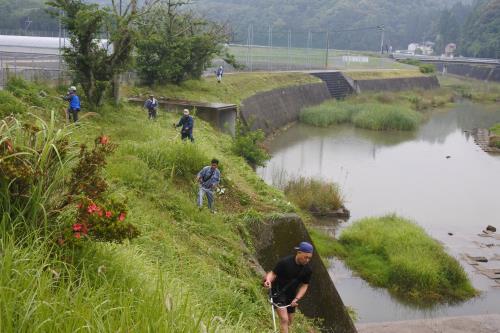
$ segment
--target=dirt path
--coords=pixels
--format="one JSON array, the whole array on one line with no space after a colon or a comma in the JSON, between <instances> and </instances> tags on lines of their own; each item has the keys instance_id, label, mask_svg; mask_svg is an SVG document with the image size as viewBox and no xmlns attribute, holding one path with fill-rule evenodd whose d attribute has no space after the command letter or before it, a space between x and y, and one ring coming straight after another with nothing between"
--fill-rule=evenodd
<instances>
[{"instance_id":1,"label":"dirt path","mask_svg":"<svg viewBox=\"0 0 500 333\"><path fill-rule=\"evenodd\" d=\"M357 324L358 333L500 333L500 314L491 314L489 315L482 315L438 318L395 322L390 322L367 324Z\"/></svg>"}]
</instances>

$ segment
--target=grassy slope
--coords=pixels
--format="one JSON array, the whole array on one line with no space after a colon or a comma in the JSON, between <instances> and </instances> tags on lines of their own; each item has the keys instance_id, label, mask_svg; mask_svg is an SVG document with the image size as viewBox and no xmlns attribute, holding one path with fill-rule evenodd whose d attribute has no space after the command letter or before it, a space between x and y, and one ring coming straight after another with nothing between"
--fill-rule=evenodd
<instances>
[{"instance_id":1,"label":"grassy slope","mask_svg":"<svg viewBox=\"0 0 500 333\"><path fill-rule=\"evenodd\" d=\"M427 235L424 230L412 222L393 215L389 215L379 218L367 218L356 222L343 231L337 244L330 247L330 251L345 259L347 265L360 274L362 278L377 286L386 287L398 295L402 295L414 301L425 304L427 302L452 301L468 299L476 294L460 264L445 252L442 245Z\"/></svg>"},{"instance_id":2,"label":"grassy slope","mask_svg":"<svg viewBox=\"0 0 500 333\"><path fill-rule=\"evenodd\" d=\"M150 91L154 92L156 96L162 96L175 99L184 99L196 101L218 102L239 104L244 99L262 91L266 91L281 87L320 82L322 81L318 78L300 73L250 73L228 74L225 75L221 84L217 84L214 77L203 78L200 80L189 80L184 82L177 86L171 84L150 89L145 87L130 87L125 89L126 95L141 95L145 97Z\"/></svg>"},{"instance_id":3,"label":"grassy slope","mask_svg":"<svg viewBox=\"0 0 500 333\"><path fill-rule=\"evenodd\" d=\"M500 123L499 123L495 125L490 128L491 133L495 135L500 136Z\"/></svg>"},{"instance_id":4,"label":"grassy slope","mask_svg":"<svg viewBox=\"0 0 500 333\"><path fill-rule=\"evenodd\" d=\"M389 70L367 71L363 71L347 70L342 72L347 76L355 80L367 80L380 79L399 78L418 77L425 76L418 69L412 70L414 69L404 69L400 70Z\"/></svg>"},{"instance_id":5,"label":"grassy slope","mask_svg":"<svg viewBox=\"0 0 500 333\"><path fill-rule=\"evenodd\" d=\"M87 115L72 134L76 141L90 143L98 135L105 133L120 147L110 159L106 171L114 196L127 196L130 210L129 219L140 228L142 235L138 239L122 245L96 244L77 254L77 265L65 265L52 259L44 246L35 244L28 248L19 247L7 238L2 239L2 250L10 256L2 256L0 280L5 291L0 298L2 332L24 331L74 331L85 326L94 331L149 331L186 332L200 331L200 321L213 332L218 324L224 332L265 332L272 326L265 297L259 285L261 279L252 270L248 259L252 249L244 229L245 216L253 216L258 212L265 213L291 211L282 193L266 185L241 158L233 155L230 150L231 140L201 120L197 121L195 145L180 143L176 131L170 126L179 116L162 112L156 123L147 122L145 111L136 107L126 106L118 110L106 106L99 115ZM217 201L218 214L213 215L204 210L198 211L195 204L196 187L191 180L195 174L171 178L176 171L169 165L161 164L176 161L179 156L189 163L196 163L200 159L206 163L214 156L220 159L227 193ZM266 78L253 86L252 91L263 89L270 79L276 87L280 83L293 84L310 78L292 76L293 80ZM240 88L246 80L235 80L235 86L229 86L227 77L225 89L239 93L238 98L250 93ZM59 272L64 271L68 277L60 281L54 278L52 270ZM305 331L305 322L299 316L297 332ZM58 109L63 106L58 101L44 105ZM57 101L55 92L51 91L47 100ZM43 109L32 109L47 116L48 110ZM190 82L182 89L187 89L198 83ZM210 86L211 82L201 81L200 86ZM23 104L31 104L31 98L26 98ZM203 91L200 96L208 96L209 91ZM219 100L218 94L210 99Z\"/></svg>"}]
</instances>

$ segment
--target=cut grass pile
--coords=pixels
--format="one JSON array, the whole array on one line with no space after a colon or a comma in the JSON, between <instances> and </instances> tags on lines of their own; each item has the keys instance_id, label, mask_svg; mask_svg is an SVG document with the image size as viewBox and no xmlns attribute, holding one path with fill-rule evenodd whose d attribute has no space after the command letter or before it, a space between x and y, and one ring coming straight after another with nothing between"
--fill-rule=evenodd
<instances>
[{"instance_id":1,"label":"cut grass pile","mask_svg":"<svg viewBox=\"0 0 500 333\"><path fill-rule=\"evenodd\" d=\"M494 146L495 147L500 148L500 140L498 140L498 137L500 137L500 123L498 123L490 128L490 132L493 136L490 137L490 145Z\"/></svg>"},{"instance_id":2,"label":"cut grass pile","mask_svg":"<svg viewBox=\"0 0 500 333\"><path fill-rule=\"evenodd\" d=\"M373 285L387 288L392 292L419 303L448 302L465 300L477 294L457 260L446 253L442 245L427 235L423 229L409 220L393 215L389 215L378 218L366 218L354 223L343 231L339 239L339 246L331 250L345 260L346 264L363 278Z\"/></svg>"},{"instance_id":3,"label":"cut grass pile","mask_svg":"<svg viewBox=\"0 0 500 333\"><path fill-rule=\"evenodd\" d=\"M284 187L285 195L296 205L301 208L321 215L341 208L344 204L344 199L339 186L337 184L309 178L299 177L300 178L291 179Z\"/></svg>"},{"instance_id":4,"label":"cut grass pile","mask_svg":"<svg viewBox=\"0 0 500 333\"><path fill-rule=\"evenodd\" d=\"M500 136L500 123L499 123L497 124L496 124L490 128L490 131L492 134Z\"/></svg>"}]
</instances>

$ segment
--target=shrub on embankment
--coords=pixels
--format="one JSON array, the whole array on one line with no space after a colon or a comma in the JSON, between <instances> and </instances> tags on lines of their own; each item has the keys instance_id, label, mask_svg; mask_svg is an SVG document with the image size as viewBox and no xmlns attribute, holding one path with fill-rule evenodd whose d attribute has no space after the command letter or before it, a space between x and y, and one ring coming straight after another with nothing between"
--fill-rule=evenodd
<instances>
[{"instance_id":1,"label":"shrub on embankment","mask_svg":"<svg viewBox=\"0 0 500 333\"><path fill-rule=\"evenodd\" d=\"M303 122L311 125L325 127L335 124L346 123L352 123L357 127L375 130L412 130L417 128L423 117L417 112L407 107L399 105L392 105L372 103L368 103L352 104L348 101L329 101L320 105L307 108L301 112L300 119Z\"/></svg>"},{"instance_id":2,"label":"shrub on embankment","mask_svg":"<svg viewBox=\"0 0 500 333\"><path fill-rule=\"evenodd\" d=\"M343 231L340 236L338 246L331 249L339 256L344 259L347 265L370 283L376 286L388 288L391 292L417 303L449 302L463 300L473 297L476 293L463 269L457 261L446 253L442 245L427 235L423 229L409 220L393 215L388 215L378 218L366 218L355 222Z\"/></svg>"},{"instance_id":3,"label":"shrub on embankment","mask_svg":"<svg viewBox=\"0 0 500 333\"><path fill-rule=\"evenodd\" d=\"M490 132L492 136L491 138L490 136L490 146L491 144L495 147L500 148L500 140L497 138L500 138L500 123L498 123L490 128Z\"/></svg>"},{"instance_id":4,"label":"shrub on embankment","mask_svg":"<svg viewBox=\"0 0 500 333\"><path fill-rule=\"evenodd\" d=\"M231 153L232 139L216 131L206 122L197 120L195 132L196 144L181 142L177 132L170 124L179 119L176 114L160 113L157 122L149 122L143 108L126 106L117 110L110 106L103 106L98 116L84 117L78 126L66 127L63 113L51 126L55 133L65 133L72 152L70 161L62 157L63 167L56 178L62 183L41 188L39 196L24 196L23 216L18 213L12 203L17 197L3 195L0 199L13 210L2 209L0 225L0 283L3 289L0 295L0 330L4 332L27 331L72 332L84 329L92 331L126 331L201 332L265 332L272 327L268 305L260 284L260 277L253 271L249 262L250 251L243 217L250 209L259 212L278 212L291 209L282 193L266 185L241 158ZM93 148L95 138L104 134L116 148L113 154L108 156L106 165L101 175L108 185L110 201L125 201L128 207L126 219L141 232L137 238L122 242L87 242L81 246L61 246L55 233L43 232L44 226L73 221L78 213L78 202L74 201L68 211L53 209L46 213L40 199L53 203L65 198L64 187L77 163L80 143ZM195 202L196 192L195 173L213 157L219 158L223 167L222 177L225 193L216 197L217 215L198 209ZM50 113L45 107L32 107L29 97L20 92L19 98L28 108L42 117ZM37 226L28 232L12 231L12 219L18 217L18 226L30 225ZM37 181L46 184L51 169L43 168L36 172ZM296 332L307 332L308 323L299 314ZM59 157L50 150L38 160L57 161ZM49 96L43 98L59 103L57 93L43 86ZM42 129L34 141L38 144L49 132ZM9 150L11 145L6 143L1 149ZM42 91L42 86L36 86L33 91ZM18 149L15 141L11 149ZM71 229L74 239L77 231Z\"/></svg>"},{"instance_id":5,"label":"shrub on embankment","mask_svg":"<svg viewBox=\"0 0 500 333\"><path fill-rule=\"evenodd\" d=\"M299 178L291 179L284 187L285 195L295 204L302 209L317 213L321 215L344 207L344 198L338 185L334 183L303 177L297 177Z\"/></svg>"}]
</instances>

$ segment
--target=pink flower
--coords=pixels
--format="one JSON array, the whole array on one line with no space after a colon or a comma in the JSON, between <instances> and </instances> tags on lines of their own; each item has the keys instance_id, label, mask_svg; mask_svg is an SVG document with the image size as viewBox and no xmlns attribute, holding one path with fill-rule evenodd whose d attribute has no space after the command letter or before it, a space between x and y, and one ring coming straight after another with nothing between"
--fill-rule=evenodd
<instances>
[{"instance_id":1,"label":"pink flower","mask_svg":"<svg viewBox=\"0 0 500 333\"><path fill-rule=\"evenodd\" d=\"M74 237L78 239L82 238L81 237L81 234L78 232L74 234Z\"/></svg>"},{"instance_id":2,"label":"pink flower","mask_svg":"<svg viewBox=\"0 0 500 333\"><path fill-rule=\"evenodd\" d=\"M100 137L99 140L100 144L105 145L109 143L109 138L106 136L104 135Z\"/></svg>"},{"instance_id":3,"label":"pink flower","mask_svg":"<svg viewBox=\"0 0 500 333\"><path fill-rule=\"evenodd\" d=\"M89 211L87 212L91 214L99 210L98 206L93 203L90 206L89 204L87 211Z\"/></svg>"},{"instance_id":4,"label":"pink flower","mask_svg":"<svg viewBox=\"0 0 500 333\"><path fill-rule=\"evenodd\" d=\"M107 219L108 218L111 218L112 216L112 212L110 211L106 211L105 215Z\"/></svg>"},{"instance_id":5,"label":"pink flower","mask_svg":"<svg viewBox=\"0 0 500 333\"><path fill-rule=\"evenodd\" d=\"M74 224L73 223L72 230L78 232L76 231L81 231L83 226L82 224L78 223Z\"/></svg>"},{"instance_id":6,"label":"pink flower","mask_svg":"<svg viewBox=\"0 0 500 333\"><path fill-rule=\"evenodd\" d=\"M122 214L121 212L118 218L119 221L124 221L126 217L126 215L123 211Z\"/></svg>"}]
</instances>

